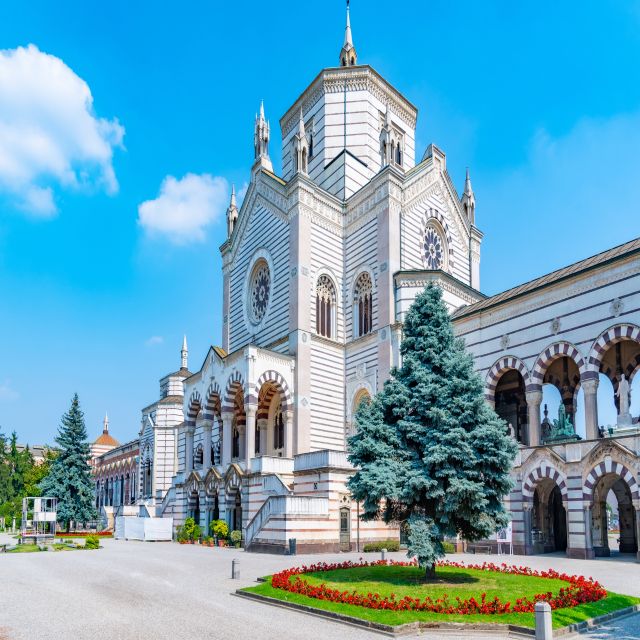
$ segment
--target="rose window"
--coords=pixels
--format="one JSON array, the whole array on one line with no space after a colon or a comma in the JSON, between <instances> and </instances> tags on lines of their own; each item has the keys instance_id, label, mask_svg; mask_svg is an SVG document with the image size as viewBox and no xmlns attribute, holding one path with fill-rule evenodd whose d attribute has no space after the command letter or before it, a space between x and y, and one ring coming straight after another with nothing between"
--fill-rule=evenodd
<instances>
[{"instance_id":1,"label":"rose window","mask_svg":"<svg viewBox=\"0 0 640 640\"><path fill-rule=\"evenodd\" d=\"M424 242L424 252L425 262L428 269L441 269L443 265L444 251L442 241L440 236L434 228L429 227L426 231Z\"/></svg>"},{"instance_id":2,"label":"rose window","mask_svg":"<svg viewBox=\"0 0 640 640\"><path fill-rule=\"evenodd\" d=\"M269 300L270 290L270 275L268 266L265 262L261 262L255 269L251 282L251 296L250 300L253 319L256 322L260 322L263 318L266 312Z\"/></svg>"}]
</instances>

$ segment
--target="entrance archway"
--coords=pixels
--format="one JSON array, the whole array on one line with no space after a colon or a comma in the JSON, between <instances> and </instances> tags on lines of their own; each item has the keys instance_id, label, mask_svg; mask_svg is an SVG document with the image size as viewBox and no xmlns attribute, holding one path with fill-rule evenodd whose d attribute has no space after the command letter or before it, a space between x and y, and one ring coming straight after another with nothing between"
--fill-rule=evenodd
<instances>
[{"instance_id":1,"label":"entrance archway","mask_svg":"<svg viewBox=\"0 0 640 640\"><path fill-rule=\"evenodd\" d=\"M192 491L189 496L188 505L188 511L189 517L191 517L195 520L196 524L200 524L200 497L198 491Z\"/></svg>"},{"instance_id":2,"label":"entrance archway","mask_svg":"<svg viewBox=\"0 0 640 640\"><path fill-rule=\"evenodd\" d=\"M638 544L636 528L636 513L633 503L633 497L631 488L624 478L613 472L602 475L598 480L593 489L593 500L591 510L591 528L593 548L596 557L608 557L617 552L637 554Z\"/></svg>"},{"instance_id":3,"label":"entrance archway","mask_svg":"<svg viewBox=\"0 0 640 640\"><path fill-rule=\"evenodd\" d=\"M563 497L559 486L549 478L545 478L538 483L534 491L532 515L532 544L534 553L547 553L567 550L567 519L566 510L563 503Z\"/></svg>"}]
</instances>

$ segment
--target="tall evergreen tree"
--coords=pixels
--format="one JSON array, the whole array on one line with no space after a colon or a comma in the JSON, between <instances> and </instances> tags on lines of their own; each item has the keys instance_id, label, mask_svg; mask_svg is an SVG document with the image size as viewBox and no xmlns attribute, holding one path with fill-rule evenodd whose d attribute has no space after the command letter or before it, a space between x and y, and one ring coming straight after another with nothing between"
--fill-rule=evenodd
<instances>
[{"instance_id":1,"label":"tall evergreen tree","mask_svg":"<svg viewBox=\"0 0 640 640\"><path fill-rule=\"evenodd\" d=\"M428 576L434 575L437 559L444 556L443 537L460 534L469 541L486 538L508 522L502 500L512 487L509 474L516 451L516 445L507 433L506 425L485 401L482 381L473 368L473 359L465 350L463 340L455 338L452 325L439 287L430 284L415 300L406 317L401 347L402 367L392 370L390 379L370 403L361 405L356 415L357 431L349 440L349 460L359 470L350 478L349 486L356 500L362 501L364 520L382 519L388 523L407 523L409 557L416 557Z\"/></svg>"},{"instance_id":2,"label":"tall evergreen tree","mask_svg":"<svg viewBox=\"0 0 640 640\"><path fill-rule=\"evenodd\" d=\"M70 521L85 522L96 518L97 514L94 505L94 490L89 463L90 453L83 413L80 408L77 394L75 394L68 412L63 416L56 440L60 450L52 465L49 473L40 484L43 495L58 497L58 519L68 529Z\"/></svg>"}]
</instances>

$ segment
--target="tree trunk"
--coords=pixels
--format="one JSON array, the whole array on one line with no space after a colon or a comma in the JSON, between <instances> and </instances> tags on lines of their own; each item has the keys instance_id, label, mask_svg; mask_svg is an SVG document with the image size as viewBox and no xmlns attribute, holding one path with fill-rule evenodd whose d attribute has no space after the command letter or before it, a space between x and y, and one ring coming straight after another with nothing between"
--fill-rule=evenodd
<instances>
[{"instance_id":1,"label":"tree trunk","mask_svg":"<svg viewBox=\"0 0 640 640\"><path fill-rule=\"evenodd\" d=\"M435 564L431 565L428 565L425 569L425 576L426 580L433 579L435 579L436 575L436 569Z\"/></svg>"}]
</instances>

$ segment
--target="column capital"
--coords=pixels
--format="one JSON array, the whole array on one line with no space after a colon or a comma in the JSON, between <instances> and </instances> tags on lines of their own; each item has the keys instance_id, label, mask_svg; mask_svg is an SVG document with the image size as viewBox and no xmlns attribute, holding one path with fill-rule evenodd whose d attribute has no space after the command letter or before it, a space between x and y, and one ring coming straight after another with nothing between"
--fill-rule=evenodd
<instances>
[{"instance_id":1,"label":"column capital","mask_svg":"<svg viewBox=\"0 0 640 640\"><path fill-rule=\"evenodd\" d=\"M250 405L248 404L244 406L245 412L247 418L255 418L257 411L258 407L255 405Z\"/></svg>"},{"instance_id":2,"label":"column capital","mask_svg":"<svg viewBox=\"0 0 640 640\"><path fill-rule=\"evenodd\" d=\"M234 415L234 411L222 411L221 413L221 417L224 423L225 422L229 422L233 419Z\"/></svg>"},{"instance_id":3,"label":"column capital","mask_svg":"<svg viewBox=\"0 0 640 640\"><path fill-rule=\"evenodd\" d=\"M201 420L201 424L205 429L209 429L212 428L213 424L213 420L208 418L206 419Z\"/></svg>"},{"instance_id":4,"label":"column capital","mask_svg":"<svg viewBox=\"0 0 640 640\"><path fill-rule=\"evenodd\" d=\"M185 425L184 429L186 434L189 435L193 436L193 435L195 432L195 425L189 424L185 424Z\"/></svg>"},{"instance_id":5,"label":"column capital","mask_svg":"<svg viewBox=\"0 0 640 640\"><path fill-rule=\"evenodd\" d=\"M581 387L585 394L590 393L594 394L598 392L597 391L599 384L599 378L593 378L581 379Z\"/></svg>"},{"instance_id":6,"label":"column capital","mask_svg":"<svg viewBox=\"0 0 640 640\"><path fill-rule=\"evenodd\" d=\"M543 398L543 394L541 390L533 390L527 391L525 393L527 404L541 404Z\"/></svg>"}]
</instances>

